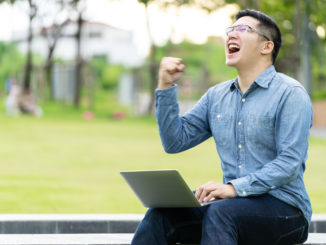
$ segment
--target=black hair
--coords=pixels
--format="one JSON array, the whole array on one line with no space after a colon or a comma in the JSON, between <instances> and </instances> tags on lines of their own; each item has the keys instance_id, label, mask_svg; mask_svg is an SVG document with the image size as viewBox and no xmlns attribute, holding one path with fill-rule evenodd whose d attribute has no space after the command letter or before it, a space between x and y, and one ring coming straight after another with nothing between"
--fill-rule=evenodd
<instances>
[{"instance_id":1,"label":"black hair","mask_svg":"<svg viewBox=\"0 0 326 245\"><path fill-rule=\"evenodd\" d=\"M279 52L282 42L281 32L279 28L273 19L267 15L259 11L251 9L244 9L246 10L242 10L236 14L235 19L236 17L236 21L242 17L249 16L254 18L258 20L259 22L258 28L268 37L269 37L272 42L273 40L274 46L274 48L272 54L273 65Z\"/></svg>"}]
</instances>

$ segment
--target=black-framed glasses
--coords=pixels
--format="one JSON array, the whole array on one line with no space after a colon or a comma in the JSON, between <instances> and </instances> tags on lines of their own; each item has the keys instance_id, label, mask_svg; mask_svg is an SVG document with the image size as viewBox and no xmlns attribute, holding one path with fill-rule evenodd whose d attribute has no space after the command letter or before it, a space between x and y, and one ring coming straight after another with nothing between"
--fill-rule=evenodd
<instances>
[{"instance_id":1,"label":"black-framed glasses","mask_svg":"<svg viewBox=\"0 0 326 245\"><path fill-rule=\"evenodd\" d=\"M230 32L234 31L234 30L238 32L245 32L249 30L250 30L257 33L259 35L263 37L268 41L270 41L270 40L266 35L259 31L248 25L246 25L242 24L244 25L239 25L233 26L226 28L225 33L226 31L226 35L228 36Z\"/></svg>"}]
</instances>

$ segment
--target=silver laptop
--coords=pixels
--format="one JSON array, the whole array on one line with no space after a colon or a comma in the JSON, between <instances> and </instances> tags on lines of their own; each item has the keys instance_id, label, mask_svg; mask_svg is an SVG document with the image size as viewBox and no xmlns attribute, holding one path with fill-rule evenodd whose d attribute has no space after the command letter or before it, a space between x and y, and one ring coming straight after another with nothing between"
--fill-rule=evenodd
<instances>
[{"instance_id":1,"label":"silver laptop","mask_svg":"<svg viewBox=\"0 0 326 245\"><path fill-rule=\"evenodd\" d=\"M178 207L200 207L211 203L219 200L215 199L208 202L200 203L197 199L180 174L177 170L147 170L143 171L124 171L120 172L123 177L129 185L139 199L145 207L157 208Z\"/></svg>"}]
</instances>

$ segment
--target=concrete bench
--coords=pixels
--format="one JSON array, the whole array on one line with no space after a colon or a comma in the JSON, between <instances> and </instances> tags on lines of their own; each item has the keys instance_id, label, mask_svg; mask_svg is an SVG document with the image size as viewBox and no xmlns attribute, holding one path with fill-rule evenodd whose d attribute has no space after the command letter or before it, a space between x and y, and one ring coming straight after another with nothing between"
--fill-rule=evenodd
<instances>
[{"instance_id":1,"label":"concrete bench","mask_svg":"<svg viewBox=\"0 0 326 245\"><path fill-rule=\"evenodd\" d=\"M144 215L134 214L103 214L95 215L75 214L69 215L61 214L63 215L47 214L42 215L26 214L18 215L2 214L0 217L0 234L69 234L92 233L134 233L139 223L142 219Z\"/></svg>"},{"instance_id":2,"label":"concrete bench","mask_svg":"<svg viewBox=\"0 0 326 245\"><path fill-rule=\"evenodd\" d=\"M124 233L98 234L92 233L94 234L4 234L0 235L0 245L64 245L125 245L129 245L133 236L133 233ZM304 245L326 245L326 234L322 233L310 233L307 241Z\"/></svg>"},{"instance_id":3,"label":"concrete bench","mask_svg":"<svg viewBox=\"0 0 326 245\"><path fill-rule=\"evenodd\" d=\"M312 233L326 233L326 214L314 214L312 217L311 226L310 224L309 232Z\"/></svg>"},{"instance_id":4,"label":"concrete bench","mask_svg":"<svg viewBox=\"0 0 326 245\"><path fill-rule=\"evenodd\" d=\"M303 244L307 245L305 244L314 245L321 245L326 244L326 233L309 233L308 240Z\"/></svg>"},{"instance_id":5,"label":"concrete bench","mask_svg":"<svg viewBox=\"0 0 326 245\"><path fill-rule=\"evenodd\" d=\"M114 214L110 215L106 214L100 215L47 215L0 215L0 245L6 244L9 245L17 244L24 245L48 245L52 244L61 245L87 245L101 245L105 244L112 245L123 245L130 244L134 232L137 226L142 219L144 215L132 214ZM326 215L313 215L308 239L304 244L315 245L326 244Z\"/></svg>"},{"instance_id":6,"label":"concrete bench","mask_svg":"<svg viewBox=\"0 0 326 245\"><path fill-rule=\"evenodd\" d=\"M121 234L112 233L110 234L4 234L0 235L0 244L3 245L64 245L125 245L130 245L133 234L129 233Z\"/></svg>"}]
</instances>

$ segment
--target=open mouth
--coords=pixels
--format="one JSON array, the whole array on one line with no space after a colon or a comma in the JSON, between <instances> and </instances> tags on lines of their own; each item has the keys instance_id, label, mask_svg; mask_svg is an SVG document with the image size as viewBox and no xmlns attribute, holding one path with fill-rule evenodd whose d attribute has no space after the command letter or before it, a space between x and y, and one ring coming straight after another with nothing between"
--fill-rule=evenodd
<instances>
[{"instance_id":1,"label":"open mouth","mask_svg":"<svg viewBox=\"0 0 326 245\"><path fill-rule=\"evenodd\" d=\"M229 54L233 54L239 52L240 51L240 47L238 45L234 44L229 44L228 46L228 50Z\"/></svg>"}]
</instances>

